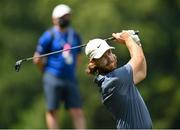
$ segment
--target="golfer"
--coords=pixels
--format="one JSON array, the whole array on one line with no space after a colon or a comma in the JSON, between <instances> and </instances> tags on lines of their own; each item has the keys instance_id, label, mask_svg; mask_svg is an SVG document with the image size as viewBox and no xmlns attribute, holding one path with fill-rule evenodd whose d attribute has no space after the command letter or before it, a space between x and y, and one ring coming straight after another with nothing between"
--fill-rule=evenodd
<instances>
[{"instance_id":1,"label":"golfer","mask_svg":"<svg viewBox=\"0 0 180 130\"><path fill-rule=\"evenodd\" d=\"M121 67L117 68L117 61L116 56L111 52L114 47L110 47L105 40L99 39L90 40L87 45L85 49L86 55L90 58L89 63L87 67L87 73L92 74L97 76L95 80L100 89L103 103L107 108L113 115L117 121L117 129L152 129L152 123L150 115L148 110L138 90L135 86L145 78L147 69L145 57L141 45L139 41L139 37L136 35L131 35L132 31L124 31L121 33L113 33L112 35L116 40L120 44L124 44L128 48L131 57L128 63Z\"/></svg>"},{"instance_id":2,"label":"golfer","mask_svg":"<svg viewBox=\"0 0 180 130\"><path fill-rule=\"evenodd\" d=\"M58 108L64 103L65 108L69 111L70 115L73 119L74 127L78 129L82 129L85 128L85 120L82 108L82 103L78 86L76 76L76 68L77 62L81 52L81 49L74 49L74 50L56 54L48 56L47 59L37 58L33 59L34 63L38 66L41 71L43 71L43 86L45 94L47 104L47 108L46 117L47 127L51 129L59 129L58 120ZM74 46L81 45L81 40L79 36L70 25L71 19L71 10L69 6L61 4L54 8L52 15L52 21L54 26L43 33L39 40L36 51L34 57L50 52L57 51L63 49L68 49Z\"/></svg>"}]
</instances>

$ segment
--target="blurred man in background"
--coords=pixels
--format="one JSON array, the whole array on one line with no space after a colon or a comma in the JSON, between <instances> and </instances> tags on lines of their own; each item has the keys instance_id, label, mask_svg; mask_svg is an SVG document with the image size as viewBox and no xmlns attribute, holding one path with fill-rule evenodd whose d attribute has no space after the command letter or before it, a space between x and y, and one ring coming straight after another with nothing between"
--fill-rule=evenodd
<instances>
[{"instance_id":1,"label":"blurred man in background","mask_svg":"<svg viewBox=\"0 0 180 130\"><path fill-rule=\"evenodd\" d=\"M60 105L64 102L64 106L69 112L72 118L74 123L74 128L81 129L85 128L85 120L84 115L82 109L82 103L78 86L76 78L76 65L78 61L81 50L79 49L74 49L74 50L48 56L45 60L41 58L34 58L33 62L37 65L40 70L43 71L43 83L45 95L47 103L46 121L48 128L58 128L58 116L57 111ZM55 7L52 14L53 27L45 32L40 38L35 52L34 57L37 57L42 54L63 49L67 49L81 44L81 40L78 34L70 27L71 15L71 10L69 6L62 4Z\"/></svg>"}]
</instances>

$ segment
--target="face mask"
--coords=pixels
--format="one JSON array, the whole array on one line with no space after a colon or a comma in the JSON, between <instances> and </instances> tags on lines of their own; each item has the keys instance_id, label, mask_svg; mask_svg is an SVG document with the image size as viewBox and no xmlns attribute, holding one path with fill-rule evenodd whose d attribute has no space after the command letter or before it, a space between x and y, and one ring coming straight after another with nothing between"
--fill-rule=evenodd
<instances>
[{"instance_id":1,"label":"face mask","mask_svg":"<svg viewBox=\"0 0 180 130\"><path fill-rule=\"evenodd\" d=\"M61 19L61 17L58 22L60 27L63 28L65 28L69 26L70 24L70 20L65 19Z\"/></svg>"}]
</instances>

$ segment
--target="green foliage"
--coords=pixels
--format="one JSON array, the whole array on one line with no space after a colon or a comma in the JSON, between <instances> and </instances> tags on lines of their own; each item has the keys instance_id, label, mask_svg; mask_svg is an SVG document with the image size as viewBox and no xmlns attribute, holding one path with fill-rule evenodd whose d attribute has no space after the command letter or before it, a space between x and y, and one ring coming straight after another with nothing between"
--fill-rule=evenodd
<instances>
[{"instance_id":1,"label":"green foliage","mask_svg":"<svg viewBox=\"0 0 180 130\"><path fill-rule=\"evenodd\" d=\"M22 0L1 0L0 5L0 52L1 56L0 69L0 101L1 105L0 110L0 128L46 128L45 119L45 105L41 80L41 75L32 63L26 63L22 66L22 70L18 73L14 72L13 67L15 61L22 58L31 56L34 52L39 36L48 28L52 25L51 20L51 13L54 6L60 3L64 3L70 5L73 11L72 14L73 19L72 24L81 35L84 42L96 37L105 38L111 35L112 32L117 32L126 29L132 29L139 30L148 66L148 76L146 80L139 85L139 89L143 96L150 110L154 126L154 128L180 128L179 122L180 108L180 83L179 79L180 71L180 46L179 42L180 28L179 12L180 4L179 0L138 0L134 1L130 0L122 1L124 0L85 0L32 0L28 1ZM111 116L101 104L98 90L92 82L94 78L86 75L84 71L89 60L83 55L82 62L79 66L77 71L81 93L83 98L85 115L86 115L88 128L114 128L115 124ZM116 48L115 53L118 57L120 65L125 64L129 58L129 54L126 47L113 43ZM72 122L64 109L62 109L59 115L62 128L73 128Z\"/></svg>"}]
</instances>

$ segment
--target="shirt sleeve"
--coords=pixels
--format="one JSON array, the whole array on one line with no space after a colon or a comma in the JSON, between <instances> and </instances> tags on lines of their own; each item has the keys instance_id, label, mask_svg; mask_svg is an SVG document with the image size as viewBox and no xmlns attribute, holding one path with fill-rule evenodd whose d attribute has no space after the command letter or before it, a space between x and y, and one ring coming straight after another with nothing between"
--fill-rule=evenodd
<instances>
[{"instance_id":1,"label":"shirt sleeve","mask_svg":"<svg viewBox=\"0 0 180 130\"><path fill-rule=\"evenodd\" d=\"M135 84L133 82L133 75L132 68L130 64L125 64L125 65L119 68L114 70L114 74L115 76L120 78L121 82L125 85Z\"/></svg>"},{"instance_id":2,"label":"shirt sleeve","mask_svg":"<svg viewBox=\"0 0 180 130\"><path fill-rule=\"evenodd\" d=\"M38 44L36 48L36 52L40 53L38 54L43 54L48 52L49 51L52 38L52 35L50 31L46 31L46 32L42 34L42 35L39 39Z\"/></svg>"}]
</instances>

